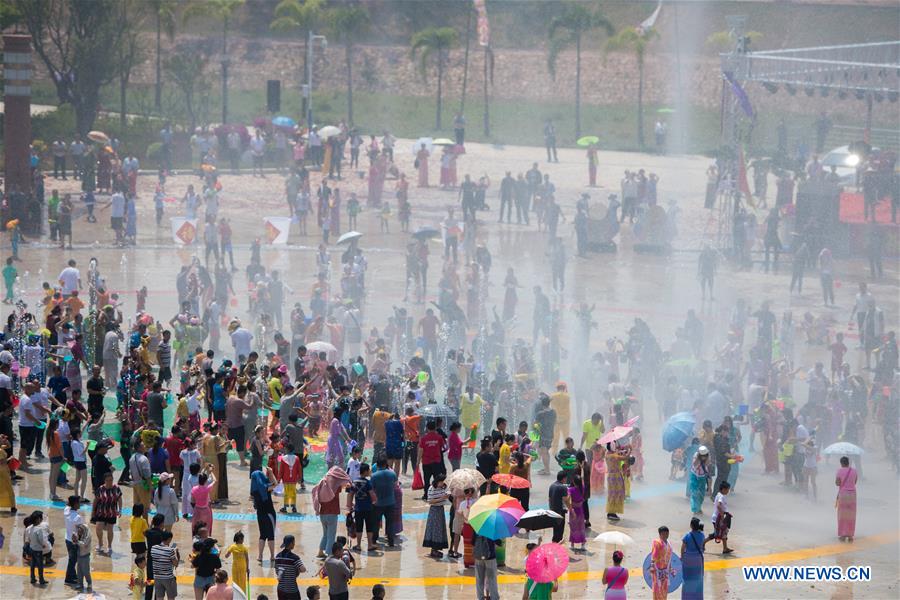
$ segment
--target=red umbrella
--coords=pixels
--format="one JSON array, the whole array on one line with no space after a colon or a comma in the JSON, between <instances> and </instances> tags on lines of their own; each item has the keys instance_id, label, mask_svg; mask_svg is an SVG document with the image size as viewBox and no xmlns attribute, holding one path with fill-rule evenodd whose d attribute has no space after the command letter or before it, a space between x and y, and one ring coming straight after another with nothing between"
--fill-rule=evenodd
<instances>
[{"instance_id":1,"label":"red umbrella","mask_svg":"<svg viewBox=\"0 0 900 600\"><path fill-rule=\"evenodd\" d=\"M548 583L556 580L565 572L569 563L568 551L563 546L553 543L548 543L540 546L530 552L525 563L525 569L528 576L537 583Z\"/></svg>"},{"instance_id":2,"label":"red umbrella","mask_svg":"<svg viewBox=\"0 0 900 600\"><path fill-rule=\"evenodd\" d=\"M492 481L503 487L511 489L526 489L531 487L531 483L527 479L510 474L497 473L492 476Z\"/></svg>"}]
</instances>

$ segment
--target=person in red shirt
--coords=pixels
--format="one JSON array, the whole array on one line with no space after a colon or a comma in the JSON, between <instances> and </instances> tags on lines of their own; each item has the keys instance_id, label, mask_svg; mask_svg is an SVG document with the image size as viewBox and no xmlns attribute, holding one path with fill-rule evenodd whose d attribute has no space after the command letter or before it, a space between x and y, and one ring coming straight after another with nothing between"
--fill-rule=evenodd
<instances>
[{"instance_id":1,"label":"person in red shirt","mask_svg":"<svg viewBox=\"0 0 900 600\"><path fill-rule=\"evenodd\" d=\"M403 422L405 443L402 461L402 473L405 477L407 473L407 464L411 461L414 473L418 469L419 459L419 455L418 451L420 435L420 425L421 417L415 414L414 407L407 407L405 411L405 416L400 420Z\"/></svg>"},{"instance_id":2,"label":"person in red shirt","mask_svg":"<svg viewBox=\"0 0 900 600\"><path fill-rule=\"evenodd\" d=\"M174 489L179 497L182 495L181 485L183 476L183 462L179 454L186 446L184 439L184 433L179 425L174 425L171 429L171 435L166 438L163 443L165 449L168 453L170 467L175 475L174 480Z\"/></svg>"},{"instance_id":3,"label":"person in red shirt","mask_svg":"<svg viewBox=\"0 0 900 600\"><path fill-rule=\"evenodd\" d=\"M443 453L445 449L444 438L437 431L437 426L435 421L429 420L426 425L426 433L419 441L419 447L418 451L419 459L422 465L424 481L423 498L427 500L427 494L431 478L440 473L446 473L443 457Z\"/></svg>"},{"instance_id":4,"label":"person in red shirt","mask_svg":"<svg viewBox=\"0 0 900 600\"><path fill-rule=\"evenodd\" d=\"M448 446L448 451L447 456L453 470L459 469L462 456L463 441L459 434L461 430L461 423L455 422L450 425L450 434L447 442Z\"/></svg>"},{"instance_id":5,"label":"person in red shirt","mask_svg":"<svg viewBox=\"0 0 900 600\"><path fill-rule=\"evenodd\" d=\"M293 513L297 513L296 500L296 485L300 481L302 474L302 467L301 460L295 453L294 447L288 443L285 447L285 454L281 455L278 460L278 478L284 485L284 503L279 512L287 513L287 507L290 506Z\"/></svg>"}]
</instances>

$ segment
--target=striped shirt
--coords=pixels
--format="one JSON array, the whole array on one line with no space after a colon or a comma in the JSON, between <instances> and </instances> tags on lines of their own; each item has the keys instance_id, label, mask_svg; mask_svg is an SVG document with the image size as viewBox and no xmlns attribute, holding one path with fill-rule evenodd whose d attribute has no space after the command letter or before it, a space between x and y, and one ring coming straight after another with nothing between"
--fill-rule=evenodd
<instances>
[{"instance_id":1,"label":"striped shirt","mask_svg":"<svg viewBox=\"0 0 900 600\"><path fill-rule=\"evenodd\" d=\"M289 550L284 550L276 555L275 562L275 569L277 577L277 590L279 593L294 594L299 594L299 589L297 581L301 571L305 566L301 558Z\"/></svg>"},{"instance_id":2,"label":"striped shirt","mask_svg":"<svg viewBox=\"0 0 900 600\"><path fill-rule=\"evenodd\" d=\"M153 566L153 575L155 579L161 579L165 580L174 578L174 565L176 558L176 549L170 545L163 545L159 544L152 547L150 551L151 559Z\"/></svg>"},{"instance_id":3,"label":"striped shirt","mask_svg":"<svg viewBox=\"0 0 900 600\"><path fill-rule=\"evenodd\" d=\"M171 344L164 342L159 342L157 350L157 358L160 368L170 368L171 362Z\"/></svg>"}]
</instances>

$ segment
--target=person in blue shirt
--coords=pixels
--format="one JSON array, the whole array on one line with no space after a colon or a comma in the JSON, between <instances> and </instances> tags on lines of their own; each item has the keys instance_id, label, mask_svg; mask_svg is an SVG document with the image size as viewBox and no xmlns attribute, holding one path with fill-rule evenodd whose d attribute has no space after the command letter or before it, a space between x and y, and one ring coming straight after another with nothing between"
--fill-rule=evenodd
<instances>
[{"instance_id":1,"label":"person in blue shirt","mask_svg":"<svg viewBox=\"0 0 900 600\"><path fill-rule=\"evenodd\" d=\"M64 405L68 401L67 393L70 388L70 381L62 373L60 366L55 366L53 370L53 376L48 380L47 385L55 398Z\"/></svg>"},{"instance_id":2,"label":"person in blue shirt","mask_svg":"<svg viewBox=\"0 0 900 600\"><path fill-rule=\"evenodd\" d=\"M399 477L399 472L403 453L404 441L404 429L399 414L395 412L392 415L390 420L385 423L385 452L389 465Z\"/></svg>"},{"instance_id":3,"label":"person in blue shirt","mask_svg":"<svg viewBox=\"0 0 900 600\"><path fill-rule=\"evenodd\" d=\"M215 374L215 381L212 387L213 397L213 401L212 406L215 420L220 421L225 420L225 410L226 400L225 391L222 382L224 378L224 374L220 372Z\"/></svg>"},{"instance_id":4,"label":"person in blue shirt","mask_svg":"<svg viewBox=\"0 0 900 600\"><path fill-rule=\"evenodd\" d=\"M691 530L682 538L681 555L683 566L683 578L682 599L703 599L704 559L704 540L703 525L698 517L693 517L690 523Z\"/></svg>"},{"instance_id":5,"label":"person in blue shirt","mask_svg":"<svg viewBox=\"0 0 900 600\"><path fill-rule=\"evenodd\" d=\"M389 547L394 547L393 518L394 505L396 501L395 488L398 478L396 472L388 467L388 460L381 455L376 462L377 470L372 476L370 481L376 497L373 508L373 537L377 540L382 517L384 517Z\"/></svg>"}]
</instances>

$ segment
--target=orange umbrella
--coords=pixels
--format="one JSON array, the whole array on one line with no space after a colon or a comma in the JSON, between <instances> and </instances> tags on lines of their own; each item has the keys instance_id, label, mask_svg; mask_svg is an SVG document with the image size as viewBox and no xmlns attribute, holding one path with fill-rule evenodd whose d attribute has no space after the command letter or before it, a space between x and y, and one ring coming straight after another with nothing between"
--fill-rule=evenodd
<instances>
[{"instance_id":1,"label":"orange umbrella","mask_svg":"<svg viewBox=\"0 0 900 600\"><path fill-rule=\"evenodd\" d=\"M531 487L531 483L527 479L510 474L498 473L492 476L492 481L503 487L511 489L526 489Z\"/></svg>"}]
</instances>

